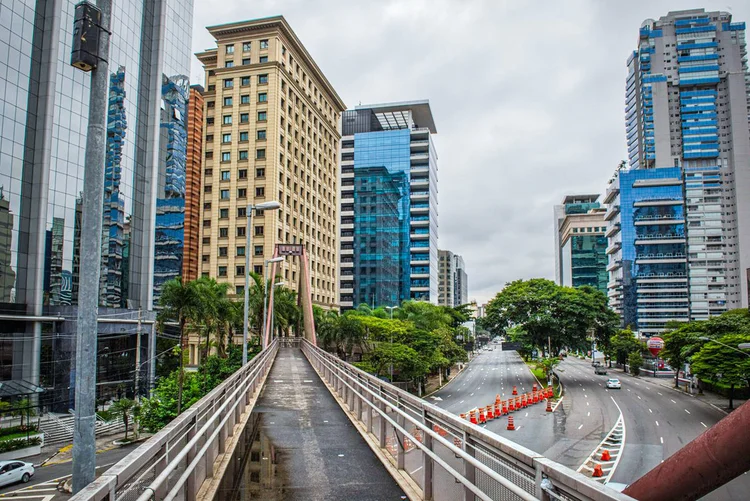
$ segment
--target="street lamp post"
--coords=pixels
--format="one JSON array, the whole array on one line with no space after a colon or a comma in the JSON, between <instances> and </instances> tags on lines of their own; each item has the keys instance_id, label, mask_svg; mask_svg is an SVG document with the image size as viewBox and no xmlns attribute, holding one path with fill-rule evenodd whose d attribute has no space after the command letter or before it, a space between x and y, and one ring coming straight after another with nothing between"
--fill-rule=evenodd
<instances>
[{"instance_id":1,"label":"street lamp post","mask_svg":"<svg viewBox=\"0 0 750 501\"><path fill-rule=\"evenodd\" d=\"M246 225L245 267L244 307L243 338L243 355L242 359L243 367L248 361L248 353L247 349L248 335L249 299L249 278L250 258L251 236L251 222L253 210L278 210L282 205L276 201L269 201L254 206L248 205L246 211L247 220Z\"/></svg>"},{"instance_id":2,"label":"street lamp post","mask_svg":"<svg viewBox=\"0 0 750 501\"><path fill-rule=\"evenodd\" d=\"M393 331L391 330L390 336L391 360L389 374L390 372L390 382L393 383L393 357L392 353L393 337ZM390 318L392 321L393 317L393 310L400 308L397 306L388 306L384 309L388 309L390 313Z\"/></svg>"},{"instance_id":3,"label":"street lamp post","mask_svg":"<svg viewBox=\"0 0 750 501\"><path fill-rule=\"evenodd\" d=\"M268 265L272 263L276 263L284 261L284 257L279 256L279 257L274 258L264 261L264 291L263 314L263 325L261 330L262 336L262 346L265 350L267 336L266 327L268 319L267 315L269 296L269 289L268 284L269 280L268 273ZM275 276L270 279L273 280Z\"/></svg>"}]
</instances>

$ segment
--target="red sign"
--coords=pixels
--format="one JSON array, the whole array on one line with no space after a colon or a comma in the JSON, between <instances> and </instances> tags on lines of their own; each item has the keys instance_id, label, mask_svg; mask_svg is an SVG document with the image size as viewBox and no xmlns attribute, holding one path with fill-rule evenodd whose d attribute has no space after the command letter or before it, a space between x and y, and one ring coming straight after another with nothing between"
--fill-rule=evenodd
<instances>
[{"instance_id":1,"label":"red sign","mask_svg":"<svg viewBox=\"0 0 750 501\"><path fill-rule=\"evenodd\" d=\"M657 357L659 352L663 349L664 345L664 340L659 337L651 337L647 342L647 347L653 356Z\"/></svg>"}]
</instances>

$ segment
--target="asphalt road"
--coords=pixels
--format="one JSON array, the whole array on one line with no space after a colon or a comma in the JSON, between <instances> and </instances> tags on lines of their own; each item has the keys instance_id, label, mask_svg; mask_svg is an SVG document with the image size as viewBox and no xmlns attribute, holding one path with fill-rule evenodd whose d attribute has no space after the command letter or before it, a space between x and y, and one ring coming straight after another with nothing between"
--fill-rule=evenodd
<instances>
[{"instance_id":1,"label":"asphalt road","mask_svg":"<svg viewBox=\"0 0 750 501\"><path fill-rule=\"evenodd\" d=\"M56 485L58 481L72 474L72 461L36 468L34 475L28 484L17 483L0 488L0 498L5 497L13 499L43 499L52 500L51 496L57 494ZM96 455L97 465L102 467L97 473L104 471L122 459L140 444L133 444L106 451ZM57 493L59 498L65 499L70 496Z\"/></svg>"}]
</instances>

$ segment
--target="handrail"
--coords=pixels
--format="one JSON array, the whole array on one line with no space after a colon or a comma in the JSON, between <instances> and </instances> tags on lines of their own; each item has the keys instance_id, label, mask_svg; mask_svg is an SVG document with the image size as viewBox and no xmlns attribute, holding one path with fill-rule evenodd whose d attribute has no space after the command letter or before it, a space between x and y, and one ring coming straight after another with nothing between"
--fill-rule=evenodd
<instances>
[{"instance_id":1,"label":"handrail","mask_svg":"<svg viewBox=\"0 0 750 501\"><path fill-rule=\"evenodd\" d=\"M142 501L153 499L174 499L183 489L186 501L194 499L203 481L211 475L215 459L224 451L226 439L233 434L234 427L241 414L245 413L253 395L260 390L259 382L268 373L278 351L279 343L275 340L263 351L140 446L73 497L70 501L115 501L125 497ZM205 467L199 472L196 466L205 461Z\"/></svg>"},{"instance_id":2,"label":"handrail","mask_svg":"<svg viewBox=\"0 0 750 501\"><path fill-rule=\"evenodd\" d=\"M389 426L399 441L395 460L397 468L404 470L406 437L418 449L422 459L421 482L425 499L431 499L434 474L447 475L463 488L463 499L496 499L507 496L525 500L544 499L564 495L566 499L606 501L623 501L632 499L523 447L464 420L345 362L304 340L301 346L304 354L332 391L339 395L354 416L364 427L381 449L385 449L385 428ZM457 458L463 465L463 474L453 464ZM376 437L373 418L380 420ZM443 448L449 453L440 455ZM438 443L441 449L434 449ZM433 465L440 466L433 471ZM411 433L407 428L413 426Z\"/></svg>"}]
</instances>

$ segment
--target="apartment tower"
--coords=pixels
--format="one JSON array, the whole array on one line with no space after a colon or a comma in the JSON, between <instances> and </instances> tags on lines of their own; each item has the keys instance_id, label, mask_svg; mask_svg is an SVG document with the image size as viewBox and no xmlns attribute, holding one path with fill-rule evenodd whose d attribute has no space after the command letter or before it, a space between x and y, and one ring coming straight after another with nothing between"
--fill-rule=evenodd
<instances>
[{"instance_id":1,"label":"apartment tower","mask_svg":"<svg viewBox=\"0 0 750 501\"><path fill-rule=\"evenodd\" d=\"M373 306L393 306L410 299L438 303L437 192L437 155L431 138L436 130L429 104L427 100L359 106L343 113L342 125L341 162L341 225L340 304L343 309L352 308L363 303Z\"/></svg>"},{"instance_id":2,"label":"apartment tower","mask_svg":"<svg viewBox=\"0 0 750 501\"><path fill-rule=\"evenodd\" d=\"M455 260L454 255L451 251L445 250L438 250L439 257L438 274L439 281L438 284L438 305L451 307L455 306L455 287L456 283L455 270Z\"/></svg>"},{"instance_id":3,"label":"apartment tower","mask_svg":"<svg viewBox=\"0 0 750 501\"><path fill-rule=\"evenodd\" d=\"M201 192L203 151L204 103L203 95L204 89L201 85L191 85L189 92L187 115L186 182L185 228L184 233L184 254L182 266L182 281L188 281L197 279L199 275L200 237L201 213Z\"/></svg>"},{"instance_id":4,"label":"apartment tower","mask_svg":"<svg viewBox=\"0 0 750 501\"><path fill-rule=\"evenodd\" d=\"M610 274L609 291L613 306L623 313L625 322L648 334L662 332L669 320L703 320L732 308L747 307L750 278L750 140L748 121L748 72L744 22L733 22L729 13L699 9L671 12L657 20L644 20L639 31L638 48L628 57L626 87L626 128L629 163L617 171L603 201L608 204Z\"/></svg>"},{"instance_id":5,"label":"apartment tower","mask_svg":"<svg viewBox=\"0 0 750 501\"><path fill-rule=\"evenodd\" d=\"M469 304L468 289L468 276L466 272L465 262L462 256L455 254L453 258L454 260L454 296L453 298L454 306L458 306L466 304Z\"/></svg>"},{"instance_id":6,"label":"apartment tower","mask_svg":"<svg viewBox=\"0 0 750 501\"><path fill-rule=\"evenodd\" d=\"M334 307L337 300L337 234L339 133L337 124L345 105L284 18L280 16L207 27L217 46L196 55L205 67L204 120L204 150L200 266L200 274L231 284L233 293L243 294L246 272L264 275L264 262L272 257L275 244L302 244L310 257L312 301L324 307ZM288 287L299 290L301 262L289 258L280 265L279 274ZM251 246L246 250L246 228L249 206L269 201L281 202L281 210L252 213ZM251 252L251 270L245 270L245 255Z\"/></svg>"}]
</instances>

